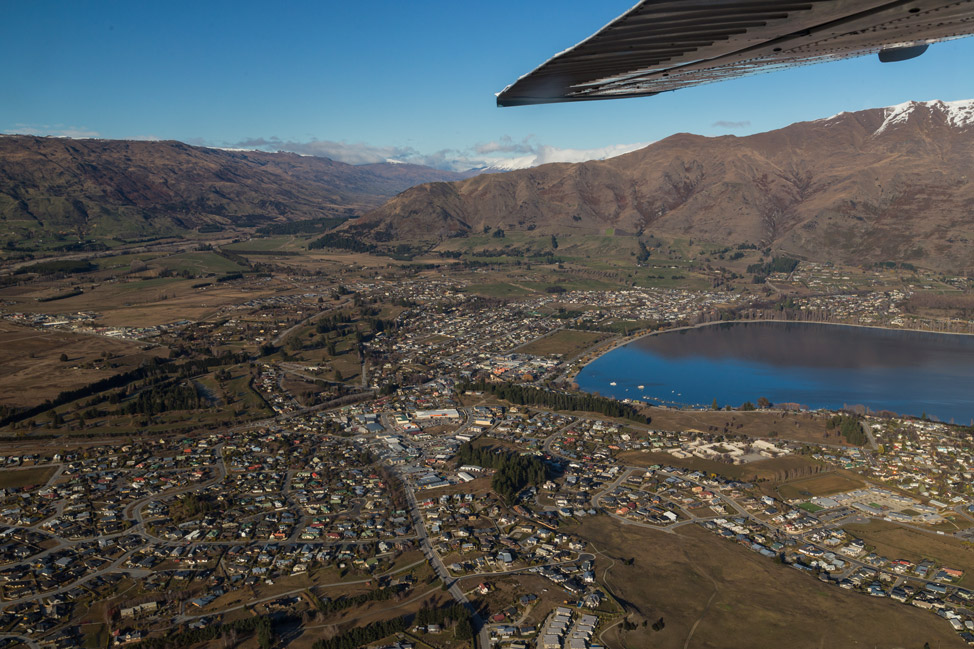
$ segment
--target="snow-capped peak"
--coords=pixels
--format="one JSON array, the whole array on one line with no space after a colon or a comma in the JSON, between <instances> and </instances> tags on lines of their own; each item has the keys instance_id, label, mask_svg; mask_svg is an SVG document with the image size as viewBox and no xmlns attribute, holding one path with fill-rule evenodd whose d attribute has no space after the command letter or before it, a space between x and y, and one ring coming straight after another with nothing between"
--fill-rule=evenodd
<instances>
[{"instance_id":1,"label":"snow-capped peak","mask_svg":"<svg viewBox=\"0 0 974 649\"><path fill-rule=\"evenodd\" d=\"M912 113L920 107L924 107L941 112L945 115L946 120L949 125L955 127L964 127L974 125L974 99L947 102L936 100L918 102L911 101L885 108L885 118L883 124L875 131L875 135L881 134L887 129L896 125L906 123Z\"/></svg>"},{"instance_id":2,"label":"snow-capped peak","mask_svg":"<svg viewBox=\"0 0 974 649\"><path fill-rule=\"evenodd\" d=\"M503 172L530 168L537 164L535 155L529 155L509 158L492 159L484 162L488 162L482 169L487 172Z\"/></svg>"}]
</instances>

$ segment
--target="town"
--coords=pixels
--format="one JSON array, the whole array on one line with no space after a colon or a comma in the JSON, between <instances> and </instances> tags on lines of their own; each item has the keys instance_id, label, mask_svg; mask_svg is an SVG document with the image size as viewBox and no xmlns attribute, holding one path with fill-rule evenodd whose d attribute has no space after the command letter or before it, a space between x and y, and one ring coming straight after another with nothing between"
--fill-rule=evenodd
<instances>
[{"instance_id":1,"label":"town","mask_svg":"<svg viewBox=\"0 0 974 649\"><path fill-rule=\"evenodd\" d=\"M824 267L802 264L794 273L768 276L769 285L805 287L770 304L765 293L677 288L562 289L558 284L516 299L492 297L478 287L479 270L458 279L394 268L359 268L342 279L234 278L193 288L194 299L210 300L206 316L160 317L125 326L115 311L30 312L23 302L4 302L5 336L31 331L62 344L62 358L42 358L67 370L56 390L23 408L6 407L0 494L0 642L31 647L177 647L254 637L260 646L593 649L646 641L682 625L662 600L634 605L626 570L647 560L612 534L638 534L648 547L682 537L755 556L771 570L798 572L805 581L852 594L870 616L905 604L935 636L974 644L974 563L967 556L974 537L973 454L969 430L961 426L854 409L843 413L806 411L798 407L688 408L686 404L582 398L571 382L582 366L606 350L651 332L737 319L783 319L942 330L961 325L909 314L910 291L882 286L883 272L863 273L856 284ZM99 353L77 353L77 340L98 342ZM849 291L818 290L825 280Z\"/></svg>"}]
</instances>

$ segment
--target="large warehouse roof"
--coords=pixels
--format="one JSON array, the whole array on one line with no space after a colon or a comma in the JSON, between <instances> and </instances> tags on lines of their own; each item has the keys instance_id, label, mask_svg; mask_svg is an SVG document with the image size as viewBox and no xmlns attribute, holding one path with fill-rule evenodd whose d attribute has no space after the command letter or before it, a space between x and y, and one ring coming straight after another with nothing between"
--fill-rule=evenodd
<instances>
[{"instance_id":1,"label":"large warehouse roof","mask_svg":"<svg viewBox=\"0 0 974 649\"><path fill-rule=\"evenodd\" d=\"M941 0L816 0L644 0L589 38L557 55L497 94L497 104L503 106L644 96L768 70L882 52L882 60L894 60L919 53L926 44L974 33L974 0L947 1Z\"/></svg>"}]
</instances>

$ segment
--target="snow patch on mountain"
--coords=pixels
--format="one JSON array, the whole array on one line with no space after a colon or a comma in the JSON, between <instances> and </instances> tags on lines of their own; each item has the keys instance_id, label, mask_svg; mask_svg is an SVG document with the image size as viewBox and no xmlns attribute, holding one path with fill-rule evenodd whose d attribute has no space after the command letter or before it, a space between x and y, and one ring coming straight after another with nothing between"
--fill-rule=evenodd
<instances>
[{"instance_id":1,"label":"snow patch on mountain","mask_svg":"<svg viewBox=\"0 0 974 649\"><path fill-rule=\"evenodd\" d=\"M920 108L924 107L943 114L948 124L953 127L961 128L974 125L974 99L947 102L937 100L917 102L911 101L885 108L885 118L883 124L873 133L877 136L893 126L906 123L914 112Z\"/></svg>"}]
</instances>

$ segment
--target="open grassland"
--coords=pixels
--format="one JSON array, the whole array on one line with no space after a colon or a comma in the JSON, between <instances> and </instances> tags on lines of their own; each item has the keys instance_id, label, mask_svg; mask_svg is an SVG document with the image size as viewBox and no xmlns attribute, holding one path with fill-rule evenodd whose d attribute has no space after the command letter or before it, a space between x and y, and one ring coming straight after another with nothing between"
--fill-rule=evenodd
<instances>
[{"instance_id":1,"label":"open grassland","mask_svg":"<svg viewBox=\"0 0 974 649\"><path fill-rule=\"evenodd\" d=\"M220 274L245 270L243 266L211 251L202 251L198 252L187 252L164 257L154 260L153 265L176 272L187 272L197 275Z\"/></svg>"},{"instance_id":2,"label":"open grassland","mask_svg":"<svg viewBox=\"0 0 974 649\"><path fill-rule=\"evenodd\" d=\"M639 466L666 465L700 471L705 473L721 475L733 479L747 481L761 480L780 481L795 475L807 475L821 469L821 464L808 458L791 455L766 459L744 464L733 464L695 457L679 458L663 452L627 451L618 454L619 462Z\"/></svg>"},{"instance_id":3,"label":"open grassland","mask_svg":"<svg viewBox=\"0 0 974 649\"><path fill-rule=\"evenodd\" d=\"M402 601L371 602L361 607L346 609L336 614L330 615L319 621L313 621L303 626L300 635L287 645L293 649L310 649L317 640L331 638L354 627L364 627L374 623L416 613L424 606L436 608L449 604L453 601L449 595L441 591L438 585L424 586L420 585ZM441 647L440 643L426 646ZM380 641L377 646L383 646ZM452 637L452 633L446 634Z\"/></svg>"},{"instance_id":4,"label":"open grassland","mask_svg":"<svg viewBox=\"0 0 974 649\"><path fill-rule=\"evenodd\" d=\"M518 298L526 296L536 292L532 289L515 283L509 282L499 281L497 282L478 284L472 284L466 287L466 292L486 297L505 298Z\"/></svg>"},{"instance_id":5,"label":"open grassland","mask_svg":"<svg viewBox=\"0 0 974 649\"><path fill-rule=\"evenodd\" d=\"M787 647L797 649L844 649L852 647L922 648L925 642L945 648L966 646L945 622L932 613L839 589L719 538L694 525L682 527L677 534L652 532L619 523L607 517L596 517L573 529L598 548L596 575L629 610L629 618L639 625L634 631L622 631L619 625L603 635L610 647L655 647L666 649L746 647L752 649ZM641 625L644 619L651 624L662 617L666 626L659 633ZM634 559L631 567L621 563L620 559Z\"/></svg>"},{"instance_id":6,"label":"open grassland","mask_svg":"<svg viewBox=\"0 0 974 649\"><path fill-rule=\"evenodd\" d=\"M54 473L57 467L49 466L47 467L34 467L18 469L4 469L0 470L0 489L19 488L45 484Z\"/></svg>"},{"instance_id":7,"label":"open grassland","mask_svg":"<svg viewBox=\"0 0 974 649\"><path fill-rule=\"evenodd\" d=\"M517 349L518 353L531 354L541 356L556 356L564 358L570 358L580 353L591 346L608 337L606 333L563 329L531 342Z\"/></svg>"},{"instance_id":8,"label":"open grassland","mask_svg":"<svg viewBox=\"0 0 974 649\"><path fill-rule=\"evenodd\" d=\"M942 566L963 570L965 574L960 584L970 589L974 585L974 547L969 543L948 534L942 535L931 532L924 532L884 521L873 520L868 523L844 524L843 529L860 538L869 546L875 548L875 552L890 559L904 559L915 562L925 559L930 559Z\"/></svg>"},{"instance_id":9,"label":"open grassland","mask_svg":"<svg viewBox=\"0 0 974 649\"><path fill-rule=\"evenodd\" d=\"M540 625L551 610L564 604L567 599L575 599L566 591L552 582L540 576L526 573L486 579L493 590L484 596L480 596L480 600L486 604L488 612L492 614L502 611L523 596L532 594L539 598L524 609L521 624L532 625ZM485 581L485 577L473 577L460 580L461 589L466 592L471 591ZM505 623L514 624L519 621L507 619Z\"/></svg>"},{"instance_id":10,"label":"open grassland","mask_svg":"<svg viewBox=\"0 0 974 649\"><path fill-rule=\"evenodd\" d=\"M831 472L811 477L793 480L779 486L777 490L782 499L787 500L809 498L819 496L824 496L854 490L864 486L864 482L848 475L838 472Z\"/></svg>"},{"instance_id":11,"label":"open grassland","mask_svg":"<svg viewBox=\"0 0 974 649\"><path fill-rule=\"evenodd\" d=\"M42 313L62 313L80 311L96 311L102 315L96 322L103 326L120 326L143 327L169 323L184 319L201 320L213 316L223 306L274 294L280 294L282 287L274 282L263 283L258 289L243 285L239 282L216 283L209 280L170 278L152 278L84 285L84 294L52 302L36 303L34 294L19 295L10 299L26 310ZM5 290L0 292L0 297L7 297ZM292 286L283 290L293 290Z\"/></svg>"},{"instance_id":12,"label":"open grassland","mask_svg":"<svg viewBox=\"0 0 974 649\"><path fill-rule=\"evenodd\" d=\"M652 427L659 430L672 431L694 431L724 434L735 434L758 438L778 438L804 442L848 445L842 437L826 429L827 417L808 413L773 411L730 411L684 410L661 408L653 408L646 411L652 418Z\"/></svg>"},{"instance_id":13,"label":"open grassland","mask_svg":"<svg viewBox=\"0 0 974 649\"><path fill-rule=\"evenodd\" d=\"M233 378L226 382L224 390L224 398L227 403L239 403L251 414L272 414L272 410L268 406L264 399L251 385L251 375L245 372L238 376L235 372Z\"/></svg>"},{"instance_id":14,"label":"open grassland","mask_svg":"<svg viewBox=\"0 0 974 649\"><path fill-rule=\"evenodd\" d=\"M241 254L245 254L248 251L282 251L307 252L306 248L309 237L304 237L293 235L282 235L278 236L274 236L254 238L221 247L225 250Z\"/></svg>"},{"instance_id":15,"label":"open grassland","mask_svg":"<svg viewBox=\"0 0 974 649\"><path fill-rule=\"evenodd\" d=\"M23 406L37 405L65 390L77 388L134 368L150 357L168 355L168 350L160 347L143 351L144 344L101 336L78 334L61 331L40 331L0 320L0 405ZM60 361L62 353L68 357L67 361ZM110 360L104 360L103 355L112 356Z\"/></svg>"}]
</instances>

